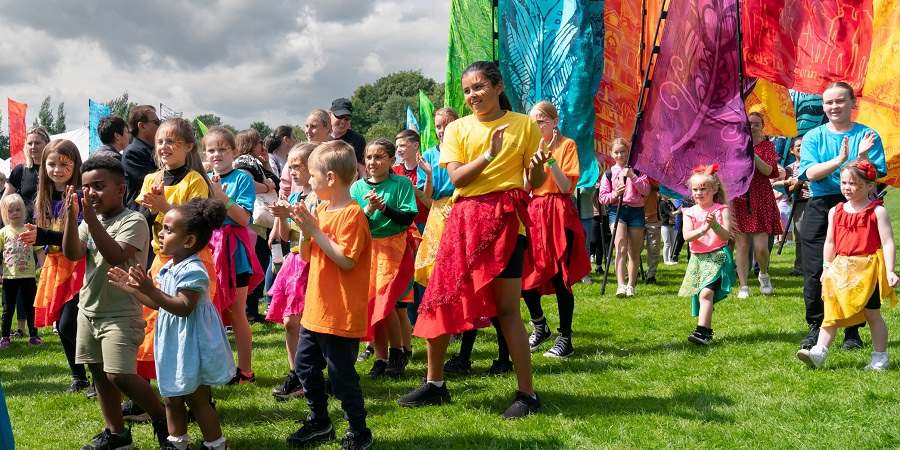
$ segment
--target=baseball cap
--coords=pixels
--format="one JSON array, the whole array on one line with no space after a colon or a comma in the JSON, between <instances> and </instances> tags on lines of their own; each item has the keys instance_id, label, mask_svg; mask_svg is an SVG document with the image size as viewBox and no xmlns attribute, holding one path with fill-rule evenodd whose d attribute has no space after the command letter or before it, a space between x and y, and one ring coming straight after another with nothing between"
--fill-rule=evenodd
<instances>
[{"instance_id":1,"label":"baseball cap","mask_svg":"<svg viewBox=\"0 0 900 450\"><path fill-rule=\"evenodd\" d=\"M333 101L331 107L330 111L336 116L340 116L351 115L352 111L352 104L350 100L346 98L338 98Z\"/></svg>"}]
</instances>

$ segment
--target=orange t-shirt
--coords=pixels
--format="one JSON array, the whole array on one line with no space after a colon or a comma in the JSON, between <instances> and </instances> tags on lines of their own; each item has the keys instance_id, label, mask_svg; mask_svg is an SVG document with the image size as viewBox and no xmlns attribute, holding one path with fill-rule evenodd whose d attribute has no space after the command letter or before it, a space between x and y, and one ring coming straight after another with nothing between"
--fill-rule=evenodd
<instances>
[{"instance_id":1,"label":"orange t-shirt","mask_svg":"<svg viewBox=\"0 0 900 450\"><path fill-rule=\"evenodd\" d=\"M368 301L371 254L371 237L366 216L358 204L353 202L342 208L328 211L328 202L323 202L316 210L321 231L341 247L345 256L357 262L351 270L344 270L335 264L314 241L310 245L310 270L301 325L309 331L351 338L361 338L366 335L368 315Z\"/></svg>"},{"instance_id":2,"label":"orange t-shirt","mask_svg":"<svg viewBox=\"0 0 900 450\"><path fill-rule=\"evenodd\" d=\"M580 175L580 168L577 150L577 145L574 140L563 137L561 142L552 152L552 156L558 166L571 182L571 186L569 192L562 192L557 185L553 176L550 172L550 167L545 165L544 170L546 178L545 182L537 188L532 190L532 195L536 196L561 193L570 194L574 192Z\"/></svg>"}]
</instances>

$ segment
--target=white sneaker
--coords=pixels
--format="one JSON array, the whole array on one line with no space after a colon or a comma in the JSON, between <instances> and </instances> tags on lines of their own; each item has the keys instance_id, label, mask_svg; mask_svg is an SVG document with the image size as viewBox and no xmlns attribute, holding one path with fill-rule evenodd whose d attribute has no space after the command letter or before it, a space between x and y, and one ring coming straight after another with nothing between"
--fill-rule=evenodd
<instances>
[{"instance_id":1,"label":"white sneaker","mask_svg":"<svg viewBox=\"0 0 900 450\"><path fill-rule=\"evenodd\" d=\"M760 285L760 290L761 294L766 295L770 295L774 293L774 289L771 283L771 277L767 274L760 273L758 278Z\"/></svg>"},{"instance_id":2,"label":"white sneaker","mask_svg":"<svg viewBox=\"0 0 900 450\"><path fill-rule=\"evenodd\" d=\"M635 289L633 286L627 285L624 287L626 288L625 295L627 297L633 297L635 294Z\"/></svg>"},{"instance_id":3,"label":"white sneaker","mask_svg":"<svg viewBox=\"0 0 900 450\"><path fill-rule=\"evenodd\" d=\"M590 275L586 275L588 276L583 277L580 282L583 284L592 284L592 279Z\"/></svg>"},{"instance_id":4,"label":"white sneaker","mask_svg":"<svg viewBox=\"0 0 900 450\"><path fill-rule=\"evenodd\" d=\"M738 299L745 299L749 298L750 294L748 286L741 286L739 289L737 296Z\"/></svg>"},{"instance_id":5,"label":"white sneaker","mask_svg":"<svg viewBox=\"0 0 900 450\"><path fill-rule=\"evenodd\" d=\"M796 356L810 368L815 369L822 367L827 357L827 349L818 345L817 345L810 349L802 349L797 352Z\"/></svg>"},{"instance_id":6,"label":"white sneaker","mask_svg":"<svg viewBox=\"0 0 900 450\"><path fill-rule=\"evenodd\" d=\"M667 261L663 263L666 265L676 265L679 263L675 261Z\"/></svg>"},{"instance_id":7,"label":"white sneaker","mask_svg":"<svg viewBox=\"0 0 900 450\"><path fill-rule=\"evenodd\" d=\"M866 370L879 371L883 371L888 369L889 365L889 360L887 352L873 352L871 362L867 365L865 367Z\"/></svg>"},{"instance_id":8,"label":"white sneaker","mask_svg":"<svg viewBox=\"0 0 900 450\"><path fill-rule=\"evenodd\" d=\"M626 296L627 294L627 286L625 285L619 285L616 292L616 297L622 298Z\"/></svg>"}]
</instances>

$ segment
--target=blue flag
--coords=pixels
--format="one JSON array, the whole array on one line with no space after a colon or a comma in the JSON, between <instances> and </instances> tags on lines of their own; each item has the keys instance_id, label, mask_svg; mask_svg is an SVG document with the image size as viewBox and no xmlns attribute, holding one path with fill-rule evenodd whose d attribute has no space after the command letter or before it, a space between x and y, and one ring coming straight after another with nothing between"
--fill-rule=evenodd
<instances>
[{"instance_id":1,"label":"blue flag","mask_svg":"<svg viewBox=\"0 0 900 450\"><path fill-rule=\"evenodd\" d=\"M419 132L419 125L417 120L410 106L407 106L406 113L406 129L410 129Z\"/></svg>"},{"instance_id":2,"label":"blue flag","mask_svg":"<svg viewBox=\"0 0 900 450\"><path fill-rule=\"evenodd\" d=\"M89 154L92 154L101 145L98 130L99 121L103 118L110 116L111 112L109 106L105 104L95 102L89 98Z\"/></svg>"}]
</instances>

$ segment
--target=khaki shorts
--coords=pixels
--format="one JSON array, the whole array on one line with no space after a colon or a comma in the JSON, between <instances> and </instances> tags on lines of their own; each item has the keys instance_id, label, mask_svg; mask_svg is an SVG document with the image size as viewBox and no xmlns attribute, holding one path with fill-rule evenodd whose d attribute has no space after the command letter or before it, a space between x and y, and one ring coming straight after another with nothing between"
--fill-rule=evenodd
<instances>
[{"instance_id":1,"label":"khaki shorts","mask_svg":"<svg viewBox=\"0 0 900 450\"><path fill-rule=\"evenodd\" d=\"M137 374L136 363L137 349L143 341L146 322L141 317L90 318L80 311L78 314L75 355L75 362L81 364L103 364L103 372L117 374Z\"/></svg>"}]
</instances>

